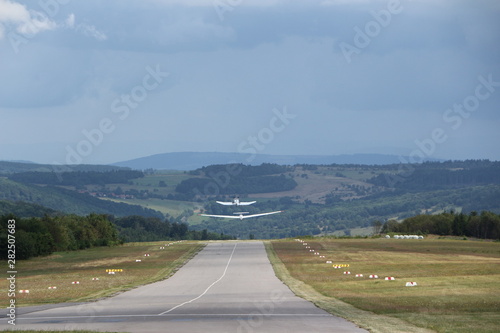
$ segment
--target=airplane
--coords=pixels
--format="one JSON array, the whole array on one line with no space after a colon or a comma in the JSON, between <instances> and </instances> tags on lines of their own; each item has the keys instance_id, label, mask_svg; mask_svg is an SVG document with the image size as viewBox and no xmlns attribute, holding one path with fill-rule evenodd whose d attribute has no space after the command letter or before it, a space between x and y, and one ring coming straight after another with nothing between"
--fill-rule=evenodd
<instances>
[{"instance_id":1,"label":"airplane","mask_svg":"<svg viewBox=\"0 0 500 333\"><path fill-rule=\"evenodd\" d=\"M238 219L242 220L248 218L256 217L274 214L284 212L282 211L276 211L272 212L262 213L257 214L245 215L243 214L248 214L248 212L238 212L232 213L236 215L215 215L203 214L199 214L200 216L211 217L225 218L234 219Z\"/></svg>"},{"instance_id":2,"label":"airplane","mask_svg":"<svg viewBox=\"0 0 500 333\"><path fill-rule=\"evenodd\" d=\"M245 202L240 202L239 197L235 197L232 202L228 202L216 201L218 203L222 205L231 206L235 205L237 206L241 206L250 205L256 202L257 201Z\"/></svg>"}]
</instances>

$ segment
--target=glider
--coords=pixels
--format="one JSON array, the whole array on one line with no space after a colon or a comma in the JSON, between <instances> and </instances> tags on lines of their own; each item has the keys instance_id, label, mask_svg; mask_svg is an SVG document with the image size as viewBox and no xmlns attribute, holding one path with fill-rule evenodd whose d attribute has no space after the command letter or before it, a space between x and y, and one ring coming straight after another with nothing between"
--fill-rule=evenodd
<instances>
[{"instance_id":1,"label":"glider","mask_svg":"<svg viewBox=\"0 0 500 333\"><path fill-rule=\"evenodd\" d=\"M250 205L256 202L257 201L245 202L240 202L239 198L234 198L232 202L229 202L215 201L219 204L229 206L234 206L232 205L241 206Z\"/></svg>"},{"instance_id":2,"label":"glider","mask_svg":"<svg viewBox=\"0 0 500 333\"><path fill-rule=\"evenodd\" d=\"M242 220L246 218L249 218L262 216L274 214L284 212L282 211L275 211L273 212L261 213L257 214L245 215L243 214L248 214L248 212L237 212L233 213L236 215L215 215L203 214L199 214L200 216L211 217L225 218L234 219L238 219Z\"/></svg>"}]
</instances>

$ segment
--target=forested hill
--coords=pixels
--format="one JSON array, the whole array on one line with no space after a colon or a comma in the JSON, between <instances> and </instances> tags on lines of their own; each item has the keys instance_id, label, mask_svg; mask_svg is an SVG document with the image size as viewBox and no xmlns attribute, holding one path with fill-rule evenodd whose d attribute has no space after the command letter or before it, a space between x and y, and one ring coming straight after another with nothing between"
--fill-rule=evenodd
<instances>
[{"instance_id":1,"label":"forested hill","mask_svg":"<svg viewBox=\"0 0 500 333\"><path fill-rule=\"evenodd\" d=\"M368 180L371 184L408 191L415 191L445 189L462 188L468 186L495 184L500 184L500 162L482 161L470 160L472 161L445 162L441 163L431 162L415 165L400 166L393 172L382 173ZM406 171L401 172L401 168L406 168Z\"/></svg>"},{"instance_id":2,"label":"forested hill","mask_svg":"<svg viewBox=\"0 0 500 333\"><path fill-rule=\"evenodd\" d=\"M0 200L0 214L13 214L17 216L24 217L42 217L45 215L53 215L58 214L56 210L45 207L41 205L27 202L19 201L14 201Z\"/></svg>"},{"instance_id":3,"label":"forested hill","mask_svg":"<svg viewBox=\"0 0 500 333\"><path fill-rule=\"evenodd\" d=\"M240 164L216 165L200 168L189 173L192 175L200 176L184 180L176 186L176 192L186 195L187 198L192 199L199 195L222 195L226 194L230 195L239 194L264 193L279 192L288 191L293 189L297 186L297 182L291 177L285 175L286 172L291 171L290 167L273 164L265 163L259 166L252 166Z\"/></svg>"},{"instance_id":4,"label":"forested hill","mask_svg":"<svg viewBox=\"0 0 500 333\"><path fill-rule=\"evenodd\" d=\"M30 184L21 184L5 178L0 178L0 214L7 214L16 212L20 216L25 217L36 216L40 216L42 211L39 206L47 207L51 211L57 211L67 213L82 215L93 213L99 213L119 216L138 215L164 218L163 214L157 211L142 206L103 200L96 198L84 193L80 193L76 191L54 186L38 186ZM27 205L24 203L31 203L36 205Z\"/></svg>"},{"instance_id":5,"label":"forested hill","mask_svg":"<svg viewBox=\"0 0 500 333\"><path fill-rule=\"evenodd\" d=\"M370 227L374 221L399 221L423 213L431 215L451 210L468 214L485 211L500 213L500 162L470 160L466 161L432 162L414 165L397 164L381 166L351 165L296 165L289 168L285 175L294 179L298 184L293 190L275 193L248 195L253 199L257 199L257 203L248 208L249 213L258 213L273 210L284 210L285 213L256 219L250 223L246 221L227 221L207 218L195 227L246 237L252 235L256 237L269 238L293 237L306 234L350 234L352 229L359 227ZM231 210L213 203L213 199L209 197L205 199L204 212L215 214L231 214ZM262 201L263 197L276 200Z\"/></svg>"},{"instance_id":6,"label":"forested hill","mask_svg":"<svg viewBox=\"0 0 500 333\"><path fill-rule=\"evenodd\" d=\"M188 223L193 229L246 238L252 235L258 238L277 238L311 234L350 233L352 229L370 227L374 221L402 220L420 214L434 215L451 210L467 214L485 211L500 213L500 162L470 160L466 161L431 162L413 165L407 164L375 165L345 164L315 165L311 164L282 165L267 163L255 166L240 164L220 164L202 167L191 171L125 170L82 170L54 174L53 170L27 170L15 173L3 170L4 177L0 178L0 215L14 212L22 217L52 215L54 211L82 215L93 213L113 215L117 217L132 215L147 217L167 218L172 221ZM285 213L241 221L231 221L201 217L198 213L232 215L236 208L217 205L216 200L230 200L238 195L245 201L256 200L255 204L245 207L245 211L255 214L282 209Z\"/></svg>"}]
</instances>

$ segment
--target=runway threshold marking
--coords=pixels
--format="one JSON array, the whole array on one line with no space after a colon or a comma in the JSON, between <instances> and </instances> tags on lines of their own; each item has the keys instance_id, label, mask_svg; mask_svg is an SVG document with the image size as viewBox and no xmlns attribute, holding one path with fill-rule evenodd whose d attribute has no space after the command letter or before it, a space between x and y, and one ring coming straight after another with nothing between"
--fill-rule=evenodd
<instances>
[{"instance_id":1,"label":"runway threshold marking","mask_svg":"<svg viewBox=\"0 0 500 333\"><path fill-rule=\"evenodd\" d=\"M212 287L223 279L228 269L229 265L231 261L237 245L237 243L235 243L234 247L227 263L224 271L222 275L214 282L209 286L206 289L203 293L196 297L190 300L180 304L170 309L159 314L158 313L159 316L164 315L176 309L185 305L193 302L199 299L207 293Z\"/></svg>"}]
</instances>

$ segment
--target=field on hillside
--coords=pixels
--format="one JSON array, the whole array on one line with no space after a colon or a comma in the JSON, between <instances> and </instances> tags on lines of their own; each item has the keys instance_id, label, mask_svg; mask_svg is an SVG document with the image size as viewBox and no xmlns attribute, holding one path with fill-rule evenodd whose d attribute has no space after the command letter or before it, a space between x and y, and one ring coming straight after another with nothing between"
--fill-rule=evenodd
<instances>
[{"instance_id":1,"label":"field on hillside","mask_svg":"<svg viewBox=\"0 0 500 333\"><path fill-rule=\"evenodd\" d=\"M440 332L497 332L500 324L500 242L435 239L414 240L380 239L337 239L319 238L305 240L307 246L298 241L272 241L273 248L292 276L306 283L322 294L349 303L360 309L405 320L414 325ZM406 288L406 282L417 282L416 286ZM386 281L384 277L394 277L395 281ZM335 269L333 265L350 265ZM368 277L371 275L378 275L378 279ZM362 273L362 277L355 276ZM331 265L325 262L332 261Z\"/></svg>"},{"instance_id":2,"label":"field on hillside","mask_svg":"<svg viewBox=\"0 0 500 333\"><path fill-rule=\"evenodd\" d=\"M175 187L183 180L194 177L179 171L157 171L153 174L147 174L142 178L133 179L129 184L108 184L103 187L100 185L87 185L86 189L97 191L102 188L109 190L116 190L119 186L124 191L134 190L138 192L145 191L156 194L165 196L169 194L175 194Z\"/></svg>"},{"instance_id":3,"label":"field on hillside","mask_svg":"<svg viewBox=\"0 0 500 333\"><path fill-rule=\"evenodd\" d=\"M250 198L279 198L285 196L294 197L300 202L309 201L313 203L319 203L324 204L327 195L334 193L345 200L363 197L369 194L380 192L382 188L376 187L366 182L366 180L380 174L380 170L370 170L362 166L357 167L327 166L315 166L311 169L306 167L295 166L295 170L287 175L294 178L297 183L297 187L290 191L254 194L249 195Z\"/></svg>"},{"instance_id":4,"label":"field on hillside","mask_svg":"<svg viewBox=\"0 0 500 333\"><path fill-rule=\"evenodd\" d=\"M87 301L103 297L144 284L160 280L169 276L203 247L203 243L183 241L176 242L128 243L122 246L108 247L99 247L86 250L67 252L57 252L52 255L17 262L16 267L18 273L16 277L16 306L23 306L65 302ZM0 306L6 307L9 301L7 297L8 283L7 279L1 279L0 286L2 293L0 299ZM115 270L114 274L109 274L106 270ZM21 290L29 290L29 294L19 292Z\"/></svg>"},{"instance_id":5,"label":"field on hillside","mask_svg":"<svg viewBox=\"0 0 500 333\"><path fill-rule=\"evenodd\" d=\"M129 199L103 198L100 198L104 200L109 200L114 202L118 202L143 206L141 207L153 209L169 215L175 218L180 215L187 210L198 210L201 208L201 204L185 201L181 201L161 199L154 198L144 199L136 199L138 198Z\"/></svg>"}]
</instances>

